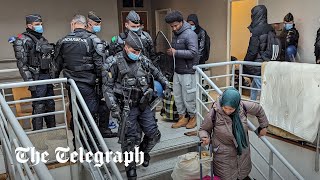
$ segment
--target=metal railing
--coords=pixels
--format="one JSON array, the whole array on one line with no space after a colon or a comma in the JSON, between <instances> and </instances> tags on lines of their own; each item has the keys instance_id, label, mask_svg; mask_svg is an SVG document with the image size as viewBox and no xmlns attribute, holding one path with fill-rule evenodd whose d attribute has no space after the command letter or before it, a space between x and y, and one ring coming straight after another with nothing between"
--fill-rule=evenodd
<instances>
[{"instance_id":1,"label":"metal railing","mask_svg":"<svg viewBox=\"0 0 320 180\"><path fill-rule=\"evenodd\" d=\"M243 65L257 66L261 66L262 63L251 62L237 61L232 62L224 62L208 64L200 65L194 67L196 70L196 82L197 86L196 91L196 97L197 119L198 130L204 119L203 115L204 111L209 112L209 108L208 105L213 104L214 100L209 93L214 91L220 95L222 94L221 89L225 89L231 87L227 85L219 88L211 79L224 78L231 78L231 86L235 84L235 66L238 65L239 67L239 91L242 96L242 90L245 89L261 91L261 89L252 88L243 86L242 77L249 77L262 78L259 76L254 76L246 74L243 74ZM257 170L265 179L272 180L275 173L280 179L284 179L280 174L275 168L273 162L275 154L278 158L289 170L297 179L302 180L304 179L296 170L282 155L268 140L265 136L259 138L264 142L264 143L270 151L268 161L258 150L255 146L251 144L251 146L258 154L268 164L269 168L269 176L264 175L262 172L254 162L252 164ZM208 77L202 70L202 68L209 68L222 67L224 66L232 66L232 73L230 74L214 76ZM248 126L250 130L254 131L257 129L248 119ZM203 81L205 81L213 88L206 90L203 87ZM206 96L211 100L207 102L203 102L202 96L204 95ZM243 100L252 101L251 99L242 98ZM257 102L256 100L252 102Z\"/></svg>"},{"instance_id":2,"label":"metal railing","mask_svg":"<svg viewBox=\"0 0 320 180\"><path fill-rule=\"evenodd\" d=\"M67 124L64 86L67 81L66 77L59 79L55 79L35 81L0 84L0 88L3 94L0 94L1 109L0 112L1 117L0 126L0 136L3 146L6 165L6 171L14 180L16 176L21 176L21 179L25 179L24 172L26 173L29 179L34 179L33 175L30 169L34 169L35 174L41 179L47 180L53 179L45 164L40 162L38 165L34 165L29 162L22 164L15 162L14 149L18 147L34 147L27 135L32 134L40 133L62 129L66 129L66 135L68 138L68 128ZM86 104L74 81L73 80L69 80L71 95L72 97L69 103L72 103L73 120L75 129L75 138L77 147L83 147L82 141L87 145L89 151L93 151L88 144L87 137L91 137L90 138L96 151L99 151L97 144L93 139L93 136L97 137L98 141L104 152L109 153L109 150ZM61 94L47 97L37 98L31 98L13 101L6 101L4 89L9 89L19 87L23 87L40 85L45 84L59 84ZM53 112L31 115L20 117L16 117L8 105L44 100L48 100L49 99L62 99L62 106L63 110L58 110ZM49 128L33 131L26 132L18 122L35 117L41 117L49 115L55 115L57 114L63 114L64 124L53 128ZM105 163L103 166L105 173L102 172L100 168L96 167L91 163L89 163L89 170L93 177L93 179L113 179L114 176L119 180L123 179L118 168L112 160L109 164L113 172L112 176ZM70 167L71 178L74 179L73 174L75 173L79 174L79 169ZM87 123L91 125L93 132L89 130ZM70 143L67 137L67 143L70 148ZM30 157L31 153L26 155ZM87 121L85 121L84 116L85 116ZM98 172L99 178L96 175ZM79 114L80 119L77 118Z\"/></svg>"},{"instance_id":3,"label":"metal railing","mask_svg":"<svg viewBox=\"0 0 320 180\"><path fill-rule=\"evenodd\" d=\"M35 179L33 174L31 171L32 169L38 178L42 180L53 180L53 178L45 164L41 161L37 164L33 164L29 161L26 163L21 164L16 161L14 149L20 147L27 148L34 147L32 143L23 129L17 120L16 116L14 114L2 94L0 94L0 100L1 108L0 113L1 143L4 150L4 154L6 170L10 178L15 179L18 177L21 179L26 179L25 174L30 179ZM9 86L21 87L27 84L23 83L18 83L16 84L10 84L0 85L0 89L10 88ZM26 153L29 159L32 155L30 151ZM41 82L32 82L33 85L37 85L41 84ZM58 81L58 80L51 82L54 83Z\"/></svg>"},{"instance_id":4,"label":"metal railing","mask_svg":"<svg viewBox=\"0 0 320 180\"><path fill-rule=\"evenodd\" d=\"M76 139L76 147L84 147L81 141L80 136L83 138L86 145L89 151L93 151L92 150L88 143L87 138L88 135L96 151L100 151L99 150L98 146L93 137L92 133L94 134L98 141L103 151L108 153L109 150L96 124L83 98L74 80L70 79L68 81L71 86L71 98L73 118L75 135ZM123 179L122 178L121 174L115 163L111 160L109 164L110 165L114 176L119 180ZM90 170L93 171L96 169L100 178L105 179L100 168L94 167L94 165L90 163L89 166ZM102 166L106 173L108 179L113 179L105 163ZM86 122L85 117L90 124L93 131L91 132ZM81 120L84 130L81 125L80 120ZM80 106L81 106L83 111L81 111ZM91 173L95 176L94 172ZM79 121L78 117L80 117ZM87 136L85 135L87 132Z\"/></svg>"}]
</instances>

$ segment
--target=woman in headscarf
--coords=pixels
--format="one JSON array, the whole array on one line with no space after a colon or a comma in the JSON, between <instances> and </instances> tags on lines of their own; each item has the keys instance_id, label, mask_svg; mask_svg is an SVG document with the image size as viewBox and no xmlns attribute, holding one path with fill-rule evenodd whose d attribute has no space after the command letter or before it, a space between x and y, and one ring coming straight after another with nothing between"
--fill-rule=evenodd
<instances>
[{"instance_id":1,"label":"woman in headscarf","mask_svg":"<svg viewBox=\"0 0 320 180\"><path fill-rule=\"evenodd\" d=\"M213 147L213 166L214 174L224 180L238 180L247 179L252 167L250 155L249 139L248 135L247 114L250 114L257 117L260 125L258 129L259 136L265 136L267 132L268 122L267 118L263 109L259 104L245 101L241 101L241 97L238 91L234 88L229 88L220 96L219 101L213 103L212 108L206 117L199 131L199 136L205 146L212 141Z\"/></svg>"}]
</instances>

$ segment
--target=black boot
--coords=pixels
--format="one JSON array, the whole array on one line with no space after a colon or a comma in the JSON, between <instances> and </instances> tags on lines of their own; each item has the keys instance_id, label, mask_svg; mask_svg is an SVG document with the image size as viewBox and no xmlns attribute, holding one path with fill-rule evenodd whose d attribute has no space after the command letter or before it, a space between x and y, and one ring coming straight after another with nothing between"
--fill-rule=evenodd
<instances>
[{"instance_id":1,"label":"black boot","mask_svg":"<svg viewBox=\"0 0 320 180\"><path fill-rule=\"evenodd\" d=\"M57 127L56 126L55 116L53 115L49 115L51 116L46 116L45 119L46 124L47 128Z\"/></svg>"},{"instance_id":2,"label":"black boot","mask_svg":"<svg viewBox=\"0 0 320 180\"><path fill-rule=\"evenodd\" d=\"M124 142L121 145L122 151L123 153L127 151L128 152L136 152L134 151L135 143L135 138L133 137L129 137L131 138L126 138ZM137 178L136 167L136 163L137 162L133 161L126 167L125 166L126 173L128 180L136 180Z\"/></svg>"},{"instance_id":3,"label":"black boot","mask_svg":"<svg viewBox=\"0 0 320 180\"><path fill-rule=\"evenodd\" d=\"M128 180L136 180L137 179L136 168L135 167L133 168L134 167L131 168L127 170L126 169L126 173Z\"/></svg>"},{"instance_id":4,"label":"black boot","mask_svg":"<svg viewBox=\"0 0 320 180\"><path fill-rule=\"evenodd\" d=\"M151 158L149 154L150 153L144 153L144 163L143 161L142 166L147 167L149 166L149 163Z\"/></svg>"},{"instance_id":5,"label":"black boot","mask_svg":"<svg viewBox=\"0 0 320 180\"><path fill-rule=\"evenodd\" d=\"M161 135L160 131L158 130L153 138L150 138L145 135L142 142L140 143L139 147L139 151L145 152L144 153L144 162L141 164L145 167L148 167L151 158L149 153L156 144L160 141Z\"/></svg>"}]
</instances>

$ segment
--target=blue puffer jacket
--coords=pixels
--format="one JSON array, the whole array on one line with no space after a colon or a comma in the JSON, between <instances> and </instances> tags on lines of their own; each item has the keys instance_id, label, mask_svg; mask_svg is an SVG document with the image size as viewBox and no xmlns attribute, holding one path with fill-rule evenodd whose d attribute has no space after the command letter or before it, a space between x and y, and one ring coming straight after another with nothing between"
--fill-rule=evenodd
<instances>
[{"instance_id":1,"label":"blue puffer jacket","mask_svg":"<svg viewBox=\"0 0 320 180\"><path fill-rule=\"evenodd\" d=\"M172 41L172 47L177 50L176 51L175 55L176 61L175 72L179 74L193 74L196 72L195 71L192 66L198 65L199 61L198 46L198 37L196 33L192 30L190 24L185 21L184 20L183 25L179 31L174 33L174 35Z\"/></svg>"}]
</instances>

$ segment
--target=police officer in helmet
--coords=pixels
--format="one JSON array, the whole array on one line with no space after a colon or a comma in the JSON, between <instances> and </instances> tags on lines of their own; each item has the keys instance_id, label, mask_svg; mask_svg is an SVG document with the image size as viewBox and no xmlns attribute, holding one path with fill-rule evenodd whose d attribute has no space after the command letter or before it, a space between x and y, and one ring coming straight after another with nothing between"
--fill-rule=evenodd
<instances>
[{"instance_id":1,"label":"police officer in helmet","mask_svg":"<svg viewBox=\"0 0 320 180\"><path fill-rule=\"evenodd\" d=\"M50 64L52 61L54 50L53 44L49 44L47 40L43 36L42 17L38 14L31 14L26 16L26 31L18 36L13 43L13 47L17 61L17 66L22 77L24 81L33 81L40 80L51 79L50 74ZM53 99L46 100L36 101L32 102L33 110L32 114L40 114L55 111L55 104ZM51 84L46 85L30 86L29 89L31 92L32 98L38 98L50 96L54 96L53 85ZM39 130L43 128L43 119L45 120L47 128L51 128L56 126L55 117L54 115L50 115L43 117L36 117L32 119L33 130Z\"/></svg>"},{"instance_id":2,"label":"police officer in helmet","mask_svg":"<svg viewBox=\"0 0 320 180\"><path fill-rule=\"evenodd\" d=\"M115 132L114 134L109 127L109 121L110 111L107 106L105 101L103 100L102 87L102 83L101 76L96 79L96 91L98 96L99 104L99 109L97 115L97 117L98 127L101 133L104 138L110 138L118 136ZM93 11L88 12L87 21L87 31L92 32L93 34L97 33L101 31L101 23L102 21L100 17L96 15ZM108 56L108 52L107 47L108 49L108 44L106 41L100 40L103 42L105 51L104 60Z\"/></svg>"},{"instance_id":3,"label":"police officer in helmet","mask_svg":"<svg viewBox=\"0 0 320 180\"><path fill-rule=\"evenodd\" d=\"M96 80L101 74L101 67L103 59L105 55L105 50L103 42L94 34L86 30L87 22L86 18L82 15L75 15L71 22L71 31L73 31L57 42L55 60L55 71L57 77L62 70L64 77L73 79L75 81L78 88L87 106L93 117L96 117L99 107L99 100L97 94L95 90ZM90 124L85 116L85 118L90 131L93 132ZM88 138L89 146L95 150L91 141L89 137ZM73 121L71 121L71 128L74 133ZM71 100L69 87L67 87L69 90L69 99ZM70 102L70 109L72 109L71 104ZM94 139L96 138L93 133ZM80 123L82 121L79 119ZM75 139L74 144L75 146Z\"/></svg>"},{"instance_id":4,"label":"police officer in helmet","mask_svg":"<svg viewBox=\"0 0 320 180\"><path fill-rule=\"evenodd\" d=\"M160 141L161 134L159 130L152 111L150 107L151 100L154 95L153 86L153 81L155 80L159 81L164 88L165 95L170 94L170 85L168 81L156 67L151 62L147 57L142 54L143 45L139 36L135 32L129 31L125 40L124 47L122 51L113 56L108 57L107 61L103 66L102 70L103 88L104 96L106 100L107 104L111 111L112 116L120 119L120 125L126 127L126 132L119 132L119 136L124 136L124 140L121 143L122 152L129 151L134 152L134 147L139 144L140 150L145 153L145 160L143 163L144 168L148 166L150 158L149 153L154 146ZM126 166L126 172L128 179L135 179L137 178L135 161ZM140 126L145 135L142 142L138 130L139 125ZM124 114L128 112L126 116Z\"/></svg>"},{"instance_id":5,"label":"police officer in helmet","mask_svg":"<svg viewBox=\"0 0 320 180\"><path fill-rule=\"evenodd\" d=\"M131 31L135 32L140 38L142 42L142 54L151 60L152 62L156 60L157 57L155 52L154 47L153 41L150 35L146 32L142 30L141 24L141 20L139 14L138 14L133 10L131 10L127 16L126 18L125 27L126 28L124 32L119 34L119 36L114 36L111 41L110 46L110 55L114 55L118 52L122 51L124 46L124 42L128 35L128 32Z\"/></svg>"}]
</instances>

